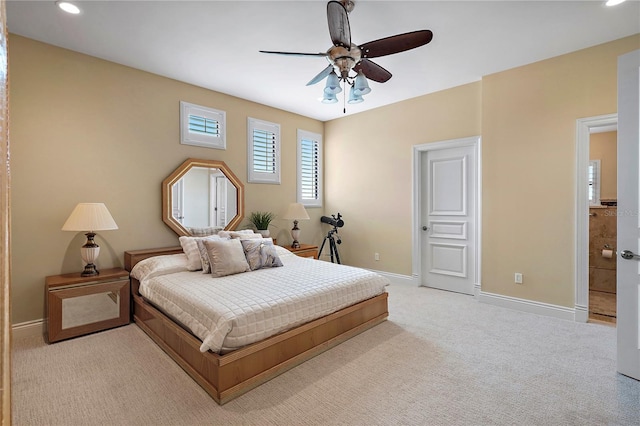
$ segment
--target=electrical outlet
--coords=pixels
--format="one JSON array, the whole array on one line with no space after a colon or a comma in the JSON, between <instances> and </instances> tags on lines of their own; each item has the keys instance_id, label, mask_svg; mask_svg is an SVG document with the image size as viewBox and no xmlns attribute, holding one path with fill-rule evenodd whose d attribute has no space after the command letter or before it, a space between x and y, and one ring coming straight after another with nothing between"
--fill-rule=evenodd
<instances>
[{"instance_id":1,"label":"electrical outlet","mask_svg":"<svg viewBox=\"0 0 640 426\"><path fill-rule=\"evenodd\" d=\"M374 259L375 261L379 261L380 259L379 253L375 252L377 253L374 253Z\"/></svg>"},{"instance_id":2,"label":"electrical outlet","mask_svg":"<svg viewBox=\"0 0 640 426\"><path fill-rule=\"evenodd\" d=\"M521 273L515 273L515 277L514 280L516 284L522 284L523 282L523 274Z\"/></svg>"}]
</instances>

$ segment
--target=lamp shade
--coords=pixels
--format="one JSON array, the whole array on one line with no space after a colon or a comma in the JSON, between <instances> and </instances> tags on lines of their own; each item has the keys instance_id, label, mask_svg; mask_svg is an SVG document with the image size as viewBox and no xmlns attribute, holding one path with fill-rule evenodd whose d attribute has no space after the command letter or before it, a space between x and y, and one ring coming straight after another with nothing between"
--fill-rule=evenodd
<instances>
[{"instance_id":1,"label":"lamp shade","mask_svg":"<svg viewBox=\"0 0 640 426\"><path fill-rule=\"evenodd\" d=\"M309 215L308 215L304 206L300 203L291 203L282 219L295 220L306 220L310 219Z\"/></svg>"},{"instance_id":2,"label":"lamp shade","mask_svg":"<svg viewBox=\"0 0 640 426\"><path fill-rule=\"evenodd\" d=\"M330 95L334 95L341 92L343 90L340 86L340 79L335 72L331 72L327 78L326 85L323 93Z\"/></svg>"},{"instance_id":3,"label":"lamp shade","mask_svg":"<svg viewBox=\"0 0 640 426\"><path fill-rule=\"evenodd\" d=\"M354 91L355 95L360 96L365 95L371 92L371 90L369 86L366 78L362 72L363 71L359 71L357 76L356 77L354 85Z\"/></svg>"},{"instance_id":4,"label":"lamp shade","mask_svg":"<svg viewBox=\"0 0 640 426\"><path fill-rule=\"evenodd\" d=\"M326 92L321 100L322 103L329 104L337 103L339 101L338 100L335 94L326 94Z\"/></svg>"},{"instance_id":5,"label":"lamp shade","mask_svg":"<svg viewBox=\"0 0 640 426\"><path fill-rule=\"evenodd\" d=\"M356 94L354 87L351 87L348 102L350 104L355 104L363 102L364 100L362 97L362 96Z\"/></svg>"},{"instance_id":6,"label":"lamp shade","mask_svg":"<svg viewBox=\"0 0 640 426\"><path fill-rule=\"evenodd\" d=\"M104 203L79 203L74 209L62 228L63 231L89 231L112 230L118 229L118 227Z\"/></svg>"}]
</instances>

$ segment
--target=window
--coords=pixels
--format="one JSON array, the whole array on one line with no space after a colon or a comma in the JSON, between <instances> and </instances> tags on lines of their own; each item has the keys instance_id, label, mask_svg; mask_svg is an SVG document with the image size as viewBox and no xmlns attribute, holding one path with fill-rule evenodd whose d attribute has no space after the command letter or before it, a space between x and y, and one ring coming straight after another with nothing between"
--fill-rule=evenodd
<instances>
[{"instance_id":1,"label":"window","mask_svg":"<svg viewBox=\"0 0 640 426\"><path fill-rule=\"evenodd\" d=\"M297 136L297 155L298 159L297 170L297 201L307 207L322 207L322 135L298 129Z\"/></svg>"},{"instance_id":2,"label":"window","mask_svg":"<svg viewBox=\"0 0 640 426\"><path fill-rule=\"evenodd\" d=\"M263 183L280 184L280 125L252 118L248 118L248 182L253 183Z\"/></svg>"},{"instance_id":3,"label":"window","mask_svg":"<svg viewBox=\"0 0 640 426\"><path fill-rule=\"evenodd\" d=\"M181 101L180 106L181 140L181 144L198 146L219 149L226 149L225 125L226 119L226 112Z\"/></svg>"},{"instance_id":4,"label":"window","mask_svg":"<svg viewBox=\"0 0 640 426\"><path fill-rule=\"evenodd\" d=\"M588 167L588 194L589 204L592 206L600 206L600 160L590 160Z\"/></svg>"}]
</instances>

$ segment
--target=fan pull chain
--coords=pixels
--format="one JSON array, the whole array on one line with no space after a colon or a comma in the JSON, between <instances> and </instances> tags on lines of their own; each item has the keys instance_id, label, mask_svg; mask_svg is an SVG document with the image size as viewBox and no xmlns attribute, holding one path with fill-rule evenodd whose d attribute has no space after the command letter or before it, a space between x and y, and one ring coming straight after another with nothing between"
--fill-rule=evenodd
<instances>
[{"instance_id":1,"label":"fan pull chain","mask_svg":"<svg viewBox=\"0 0 640 426\"><path fill-rule=\"evenodd\" d=\"M343 114L346 114L346 90L346 84L344 79L343 81Z\"/></svg>"}]
</instances>

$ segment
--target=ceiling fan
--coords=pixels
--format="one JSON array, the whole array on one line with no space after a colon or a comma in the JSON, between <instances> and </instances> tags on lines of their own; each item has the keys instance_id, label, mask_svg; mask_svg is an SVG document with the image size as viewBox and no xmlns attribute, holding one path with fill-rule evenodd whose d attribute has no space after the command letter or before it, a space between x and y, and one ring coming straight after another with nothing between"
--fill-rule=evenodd
<instances>
[{"instance_id":1,"label":"ceiling fan","mask_svg":"<svg viewBox=\"0 0 640 426\"><path fill-rule=\"evenodd\" d=\"M333 103L337 102L336 94L342 91L339 83L344 82L351 86L348 103L358 103L363 101L362 96L370 92L367 79L381 83L388 81L393 76L390 72L369 59L393 54L419 47L428 43L432 40L433 35L430 30L421 30L396 35L358 45L352 43L348 15L354 8L354 2L351 0L329 1L327 5L327 15L329 31L333 46L323 53L307 53L272 51L259 50L263 53L298 56L313 56L326 57L330 64L306 84L313 85L327 78L322 103Z\"/></svg>"}]
</instances>

